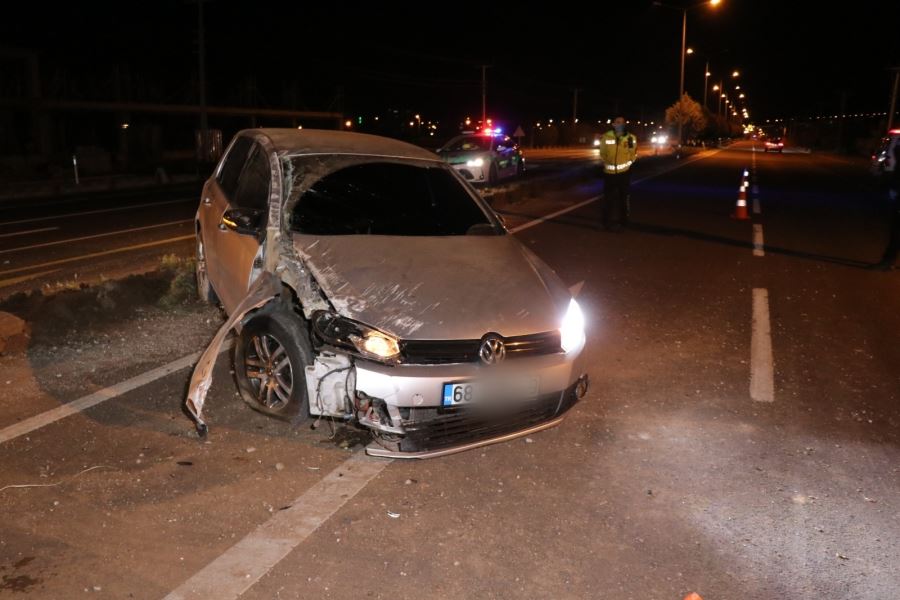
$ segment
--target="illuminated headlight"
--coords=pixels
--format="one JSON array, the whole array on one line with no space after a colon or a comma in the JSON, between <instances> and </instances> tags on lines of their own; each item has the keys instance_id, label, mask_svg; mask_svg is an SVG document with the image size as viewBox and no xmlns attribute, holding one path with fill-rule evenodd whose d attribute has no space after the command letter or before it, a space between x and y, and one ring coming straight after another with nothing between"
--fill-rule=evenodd
<instances>
[{"instance_id":1,"label":"illuminated headlight","mask_svg":"<svg viewBox=\"0 0 900 600\"><path fill-rule=\"evenodd\" d=\"M657 143L659 139L657 136L652 136L651 139L651 143Z\"/></svg>"},{"instance_id":2,"label":"illuminated headlight","mask_svg":"<svg viewBox=\"0 0 900 600\"><path fill-rule=\"evenodd\" d=\"M475 159L466 161L466 166L468 167L482 167L484 163L484 159L480 157Z\"/></svg>"},{"instance_id":3,"label":"illuminated headlight","mask_svg":"<svg viewBox=\"0 0 900 600\"><path fill-rule=\"evenodd\" d=\"M667 141L667 136L659 136L657 139L657 143L661 144L665 144Z\"/></svg>"},{"instance_id":4,"label":"illuminated headlight","mask_svg":"<svg viewBox=\"0 0 900 600\"><path fill-rule=\"evenodd\" d=\"M385 362L394 362L400 357L399 341L393 336L363 324L327 311L319 311L312 316L313 331L320 340L328 345L347 350L363 357Z\"/></svg>"},{"instance_id":5,"label":"illuminated headlight","mask_svg":"<svg viewBox=\"0 0 900 600\"><path fill-rule=\"evenodd\" d=\"M597 147L600 146L601 142L599 139L594 139L593 142L593 146Z\"/></svg>"},{"instance_id":6,"label":"illuminated headlight","mask_svg":"<svg viewBox=\"0 0 900 600\"><path fill-rule=\"evenodd\" d=\"M585 338L585 321L584 316L577 302L573 299L571 299L566 313L564 317L560 328L561 340L561 346L564 352L569 352L583 345Z\"/></svg>"}]
</instances>

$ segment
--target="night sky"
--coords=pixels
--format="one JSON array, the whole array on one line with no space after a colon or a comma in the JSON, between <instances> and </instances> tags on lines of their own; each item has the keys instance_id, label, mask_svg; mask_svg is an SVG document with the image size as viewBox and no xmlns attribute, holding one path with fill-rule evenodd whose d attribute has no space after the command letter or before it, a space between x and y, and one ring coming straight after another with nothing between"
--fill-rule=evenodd
<instances>
[{"instance_id":1,"label":"night sky","mask_svg":"<svg viewBox=\"0 0 900 600\"><path fill-rule=\"evenodd\" d=\"M568 118L572 112L572 87L580 87L579 115L585 118L607 118L617 111L631 118L658 118L677 95L682 13L644 1L588 4L494 2L409 4L321 2L232 2L212 0L206 6L209 104L248 104L317 110L342 109L348 114L375 114L389 108L409 109L438 120L480 115L480 64L488 64L489 113L505 120ZM754 119L838 113L844 92L847 112L887 111L892 78L886 68L900 65L900 2L843 2L839 13L820 2L725 0L716 8L702 5L688 12L688 45L710 56L713 76L738 68ZM36 1L20 7L0 25L5 46L38 50L50 94L105 100L113 93L112 74L118 69L122 99L179 103L190 101L196 69L196 3L182 2L65 3L51 9ZM703 57L696 54L687 58L686 90L697 99L702 98Z\"/></svg>"}]
</instances>

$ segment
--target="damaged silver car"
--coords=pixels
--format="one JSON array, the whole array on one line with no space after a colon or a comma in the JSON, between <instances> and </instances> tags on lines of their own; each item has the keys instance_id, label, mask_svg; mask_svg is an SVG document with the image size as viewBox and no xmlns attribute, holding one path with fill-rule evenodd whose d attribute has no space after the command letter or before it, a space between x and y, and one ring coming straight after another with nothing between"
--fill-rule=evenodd
<instances>
[{"instance_id":1,"label":"damaged silver car","mask_svg":"<svg viewBox=\"0 0 900 600\"><path fill-rule=\"evenodd\" d=\"M556 425L588 387L581 358L585 342L584 318L576 301L553 271L508 233L498 217L470 185L435 154L396 140L339 131L256 129L239 132L205 186L197 215L197 284L204 300L221 303L229 317L196 367L186 403L203 434L202 408L214 362L230 330L235 329L234 370L240 395L254 409L295 423L325 417L349 422L372 431L374 441L366 449L372 455L421 458L446 454L535 432Z\"/></svg>"}]
</instances>

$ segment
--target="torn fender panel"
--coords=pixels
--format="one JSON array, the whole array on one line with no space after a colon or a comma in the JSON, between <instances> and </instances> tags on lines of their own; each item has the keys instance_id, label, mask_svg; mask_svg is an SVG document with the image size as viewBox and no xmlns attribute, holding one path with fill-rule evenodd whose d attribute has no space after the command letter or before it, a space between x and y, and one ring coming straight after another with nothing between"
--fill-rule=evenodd
<instances>
[{"instance_id":1,"label":"torn fender panel","mask_svg":"<svg viewBox=\"0 0 900 600\"><path fill-rule=\"evenodd\" d=\"M212 371L217 357L224 341L229 332L251 311L261 307L271 301L281 293L282 289L281 282L275 275L266 271L261 274L252 285L247 294L218 331L207 348L203 353L195 367L192 375L185 404L187 409L195 419L198 430L202 436L206 431L206 425L201 416L202 410L206 395L212 383Z\"/></svg>"}]
</instances>

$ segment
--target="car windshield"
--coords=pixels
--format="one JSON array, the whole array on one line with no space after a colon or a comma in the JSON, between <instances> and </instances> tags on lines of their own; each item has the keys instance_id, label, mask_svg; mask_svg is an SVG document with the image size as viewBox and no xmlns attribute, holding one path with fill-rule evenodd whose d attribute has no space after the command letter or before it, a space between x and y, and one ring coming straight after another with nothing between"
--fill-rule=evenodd
<instances>
[{"instance_id":1,"label":"car windshield","mask_svg":"<svg viewBox=\"0 0 900 600\"><path fill-rule=\"evenodd\" d=\"M444 147L444 151L450 152L469 151L489 151L491 148L491 138L488 136L472 136L455 139L451 141Z\"/></svg>"},{"instance_id":2,"label":"car windshield","mask_svg":"<svg viewBox=\"0 0 900 600\"><path fill-rule=\"evenodd\" d=\"M447 168L383 162L355 164L338 170L321 178L302 194L291 215L290 227L295 232L317 235L367 235L418 236L498 235L503 231L494 225L467 189Z\"/></svg>"}]
</instances>

